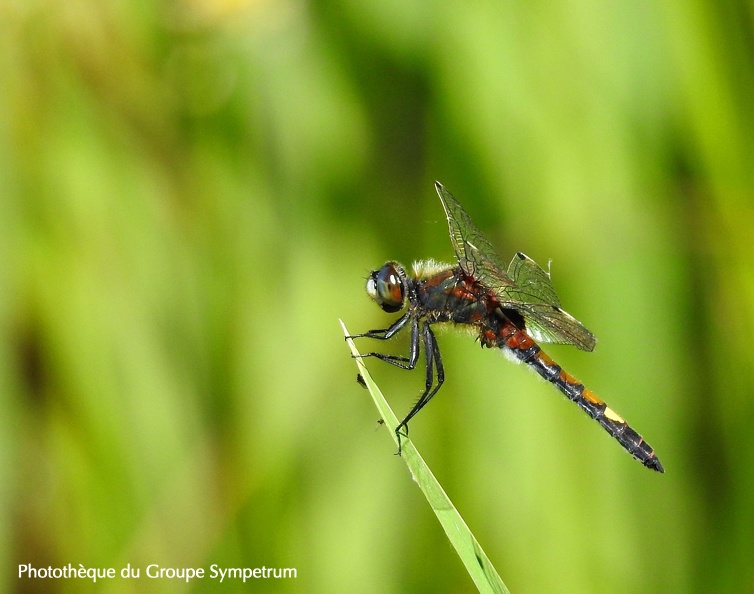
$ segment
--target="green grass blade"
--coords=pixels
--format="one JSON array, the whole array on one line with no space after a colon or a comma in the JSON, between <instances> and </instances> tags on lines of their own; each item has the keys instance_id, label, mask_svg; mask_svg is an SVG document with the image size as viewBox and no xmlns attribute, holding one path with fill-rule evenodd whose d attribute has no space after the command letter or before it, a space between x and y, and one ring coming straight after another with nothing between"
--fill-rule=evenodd
<instances>
[{"instance_id":1,"label":"green grass blade","mask_svg":"<svg viewBox=\"0 0 754 594\"><path fill-rule=\"evenodd\" d=\"M402 454L401 458L406 464L413 478L423 493L478 589L480 593L508 594L509 592L488 558L445 492L408 437L402 437L401 442ZM352 340L346 338L360 373L385 425L397 447L398 442L395 432L398 420L379 389L370 376ZM348 332L341 319L344 334L348 337Z\"/></svg>"}]
</instances>

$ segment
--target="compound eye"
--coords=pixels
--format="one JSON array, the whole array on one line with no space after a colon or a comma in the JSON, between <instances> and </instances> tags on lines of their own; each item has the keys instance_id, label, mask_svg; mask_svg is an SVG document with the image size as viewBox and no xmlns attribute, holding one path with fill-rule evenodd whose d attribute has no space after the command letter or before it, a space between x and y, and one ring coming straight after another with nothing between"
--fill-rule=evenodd
<instances>
[{"instance_id":1,"label":"compound eye","mask_svg":"<svg viewBox=\"0 0 754 594\"><path fill-rule=\"evenodd\" d=\"M367 291L383 310L389 313L393 313L399 311L403 306L405 294L405 289L403 280L394 265L387 263L378 271L373 272L367 283Z\"/></svg>"}]
</instances>

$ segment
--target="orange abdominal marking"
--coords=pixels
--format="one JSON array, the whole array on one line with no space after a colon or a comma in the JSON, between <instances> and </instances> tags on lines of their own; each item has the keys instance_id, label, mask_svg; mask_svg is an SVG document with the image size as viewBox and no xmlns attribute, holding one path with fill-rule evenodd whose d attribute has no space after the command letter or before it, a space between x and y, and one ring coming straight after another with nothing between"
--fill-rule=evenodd
<instances>
[{"instance_id":1,"label":"orange abdominal marking","mask_svg":"<svg viewBox=\"0 0 754 594\"><path fill-rule=\"evenodd\" d=\"M553 366L557 365L553 359L543 351L540 351L538 355L539 359L546 365L549 366Z\"/></svg>"},{"instance_id":2,"label":"orange abdominal marking","mask_svg":"<svg viewBox=\"0 0 754 594\"><path fill-rule=\"evenodd\" d=\"M595 405L602 405L605 403L600 399L589 389L585 388L582 395L584 399ZM605 413L611 409L606 409Z\"/></svg>"},{"instance_id":3,"label":"orange abdominal marking","mask_svg":"<svg viewBox=\"0 0 754 594\"><path fill-rule=\"evenodd\" d=\"M574 385L579 384L581 383L564 370L561 369L560 373L559 374L560 380L568 384Z\"/></svg>"}]
</instances>

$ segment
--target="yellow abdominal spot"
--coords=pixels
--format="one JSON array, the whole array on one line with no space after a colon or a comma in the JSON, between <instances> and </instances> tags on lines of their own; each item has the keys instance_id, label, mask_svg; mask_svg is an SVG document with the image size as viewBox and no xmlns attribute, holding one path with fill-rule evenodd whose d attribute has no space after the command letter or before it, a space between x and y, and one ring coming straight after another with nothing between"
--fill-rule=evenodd
<instances>
[{"instance_id":1,"label":"yellow abdominal spot","mask_svg":"<svg viewBox=\"0 0 754 594\"><path fill-rule=\"evenodd\" d=\"M609 420L613 422L622 424L625 423L624 419L619 415L615 411L609 407L606 407L603 414Z\"/></svg>"}]
</instances>

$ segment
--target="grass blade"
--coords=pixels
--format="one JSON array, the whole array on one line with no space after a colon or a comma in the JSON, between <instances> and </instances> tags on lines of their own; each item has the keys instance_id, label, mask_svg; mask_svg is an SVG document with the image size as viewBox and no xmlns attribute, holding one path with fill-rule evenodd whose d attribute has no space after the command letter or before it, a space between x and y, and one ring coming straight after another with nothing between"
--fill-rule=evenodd
<instances>
[{"instance_id":1,"label":"grass blade","mask_svg":"<svg viewBox=\"0 0 754 594\"><path fill-rule=\"evenodd\" d=\"M401 458L406 464L413 478L423 493L478 589L480 593L509 594L508 590L479 544L439 483L408 437L402 437L401 442L402 454ZM346 338L364 382L372 397L383 421L397 447L398 442L395 432L398 420L379 389L370 376L352 340ZM342 320L340 322L346 337L350 336Z\"/></svg>"}]
</instances>

